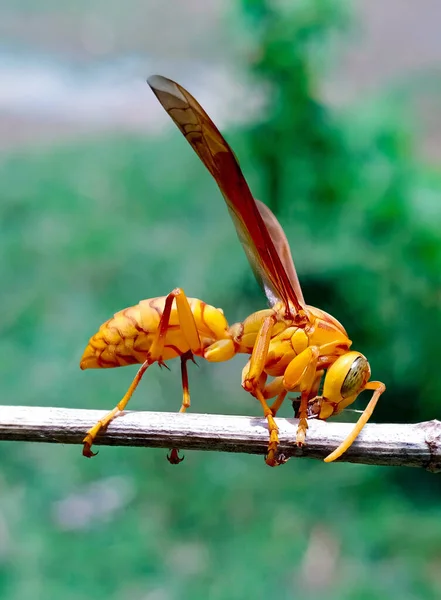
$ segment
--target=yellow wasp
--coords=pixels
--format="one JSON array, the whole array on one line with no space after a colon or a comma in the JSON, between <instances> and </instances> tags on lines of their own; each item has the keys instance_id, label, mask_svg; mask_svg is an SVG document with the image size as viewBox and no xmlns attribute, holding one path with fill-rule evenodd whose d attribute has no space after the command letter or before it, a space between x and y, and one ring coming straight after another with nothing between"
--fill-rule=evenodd
<instances>
[{"instance_id":1,"label":"yellow wasp","mask_svg":"<svg viewBox=\"0 0 441 600\"><path fill-rule=\"evenodd\" d=\"M350 350L351 342L343 326L331 315L305 303L286 237L276 218L267 206L254 199L232 150L200 104L180 85L162 76L152 76L148 82L158 100L181 131L217 183L225 200L252 268L266 295L270 307L252 314L242 322L229 326L222 311L197 299L187 297L182 289L175 289L166 296L141 301L135 306L122 310L109 319L90 340L81 360L81 368L110 368L136 364L142 365L123 398L111 412L88 431L84 441L83 455L93 457L91 447L96 437L126 406L147 368L154 363L160 364L179 356L181 361L183 396L181 413L191 406L186 362L197 355L211 362L227 361L239 353L251 355L242 373L242 386L259 401L268 423L269 441L266 463L273 467L285 461L278 451L278 428L274 419L288 392L300 392L299 421L296 439L298 445L304 445L309 417L327 419L352 404L363 389L373 390L372 398L348 437L324 461L331 462L343 454L351 445L370 417L380 396L386 390L383 382L369 381L371 373L368 361L361 353ZM181 460L174 448L169 456L170 462L176 463ZM317 395L323 378L323 395Z\"/></svg>"}]
</instances>

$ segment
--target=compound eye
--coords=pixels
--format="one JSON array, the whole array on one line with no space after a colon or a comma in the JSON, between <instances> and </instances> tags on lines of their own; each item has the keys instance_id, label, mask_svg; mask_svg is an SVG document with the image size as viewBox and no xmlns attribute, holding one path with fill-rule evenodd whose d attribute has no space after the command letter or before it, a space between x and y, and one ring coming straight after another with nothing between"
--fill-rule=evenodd
<instances>
[{"instance_id":1,"label":"compound eye","mask_svg":"<svg viewBox=\"0 0 441 600\"><path fill-rule=\"evenodd\" d=\"M369 364L366 358L360 355L352 363L341 387L341 394L342 398L346 398L355 394L365 386L370 377L371 372Z\"/></svg>"}]
</instances>

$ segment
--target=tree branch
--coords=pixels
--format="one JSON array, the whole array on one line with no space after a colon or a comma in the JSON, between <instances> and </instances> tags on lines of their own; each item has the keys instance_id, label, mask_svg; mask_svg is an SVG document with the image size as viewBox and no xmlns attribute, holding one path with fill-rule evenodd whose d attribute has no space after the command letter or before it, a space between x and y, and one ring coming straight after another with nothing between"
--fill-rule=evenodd
<instances>
[{"instance_id":1,"label":"tree branch","mask_svg":"<svg viewBox=\"0 0 441 600\"><path fill-rule=\"evenodd\" d=\"M107 431L101 434L97 440L97 445L155 447L237 452L265 455L268 442L267 424L264 418L255 417L147 412L125 412L112 422ZM368 424L353 445L339 461L377 465L422 467L433 472L441 471L441 421L435 420L416 424ZM80 444L87 430L99 419L105 415L106 411L55 408L0 406L0 440L74 444ZM305 457L322 459L335 449L354 426L349 423L310 421L306 446L298 449L295 444L297 420L278 418L280 450L287 457Z\"/></svg>"}]
</instances>

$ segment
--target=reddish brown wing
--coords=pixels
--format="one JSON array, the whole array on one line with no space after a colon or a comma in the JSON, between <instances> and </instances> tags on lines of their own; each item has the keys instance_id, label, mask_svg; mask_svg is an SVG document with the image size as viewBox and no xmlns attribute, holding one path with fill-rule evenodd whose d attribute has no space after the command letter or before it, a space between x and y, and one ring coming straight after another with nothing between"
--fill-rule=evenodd
<instances>
[{"instance_id":1,"label":"reddish brown wing","mask_svg":"<svg viewBox=\"0 0 441 600\"><path fill-rule=\"evenodd\" d=\"M303 308L304 303L297 277L293 281L287 272L273 242L272 235L266 226L264 220L275 230L274 223L278 223L271 211L267 210L274 220L270 219L267 212L263 210L263 219L232 150L214 124L196 100L181 86L169 79L157 75L149 78L148 82L159 101L186 138L217 183L225 199L236 227L239 238L243 245L249 261L258 280L262 285L271 304L282 299L288 310L294 308L297 313ZM294 266L291 259L292 268L295 274ZM282 230L284 241L286 240Z\"/></svg>"},{"instance_id":2,"label":"reddish brown wing","mask_svg":"<svg viewBox=\"0 0 441 600\"><path fill-rule=\"evenodd\" d=\"M255 199L258 209L271 237L273 243L288 276L291 284L298 299L302 306L305 306L303 294L292 257L289 244L283 229L273 212L265 204L260 201Z\"/></svg>"}]
</instances>

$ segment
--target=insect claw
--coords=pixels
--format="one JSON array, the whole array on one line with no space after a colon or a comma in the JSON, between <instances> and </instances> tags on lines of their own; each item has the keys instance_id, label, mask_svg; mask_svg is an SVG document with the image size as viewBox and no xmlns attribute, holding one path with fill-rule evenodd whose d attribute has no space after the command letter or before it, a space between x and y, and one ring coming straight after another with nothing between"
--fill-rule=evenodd
<instances>
[{"instance_id":1,"label":"insect claw","mask_svg":"<svg viewBox=\"0 0 441 600\"><path fill-rule=\"evenodd\" d=\"M170 371L170 367L161 359L160 359L156 362L158 362L158 366L162 369L163 367Z\"/></svg>"},{"instance_id":2,"label":"insect claw","mask_svg":"<svg viewBox=\"0 0 441 600\"><path fill-rule=\"evenodd\" d=\"M95 452L91 451L91 445L87 443L85 443L83 447L83 456L89 458L91 458L97 456L99 453L99 451Z\"/></svg>"},{"instance_id":3,"label":"insect claw","mask_svg":"<svg viewBox=\"0 0 441 600\"><path fill-rule=\"evenodd\" d=\"M178 464L184 460L185 456L180 457L179 454L179 449L173 448L167 456L167 459L170 464Z\"/></svg>"},{"instance_id":4,"label":"insect claw","mask_svg":"<svg viewBox=\"0 0 441 600\"><path fill-rule=\"evenodd\" d=\"M286 457L285 454L281 453L280 453L277 458L279 465L285 464L289 459L289 457Z\"/></svg>"},{"instance_id":5,"label":"insect claw","mask_svg":"<svg viewBox=\"0 0 441 600\"><path fill-rule=\"evenodd\" d=\"M96 453L91 450L92 445L94 441L95 436L92 436L89 432L83 440L82 439L83 447L83 452L82 452L84 457L91 458L97 455L98 451Z\"/></svg>"},{"instance_id":6,"label":"insect claw","mask_svg":"<svg viewBox=\"0 0 441 600\"><path fill-rule=\"evenodd\" d=\"M275 456L274 451L270 451L265 457L265 461L268 466L274 467L279 466L286 463L289 459L289 457L286 457L283 453L279 453Z\"/></svg>"}]
</instances>

